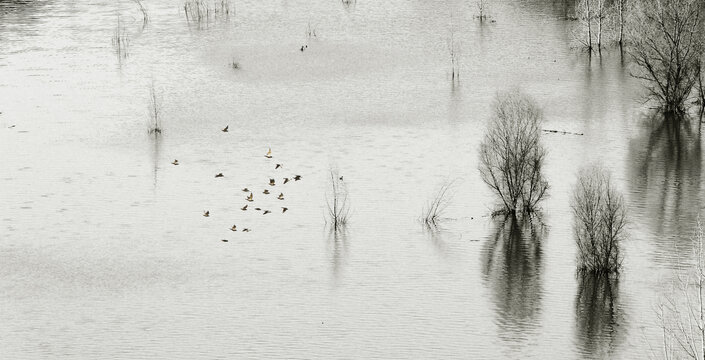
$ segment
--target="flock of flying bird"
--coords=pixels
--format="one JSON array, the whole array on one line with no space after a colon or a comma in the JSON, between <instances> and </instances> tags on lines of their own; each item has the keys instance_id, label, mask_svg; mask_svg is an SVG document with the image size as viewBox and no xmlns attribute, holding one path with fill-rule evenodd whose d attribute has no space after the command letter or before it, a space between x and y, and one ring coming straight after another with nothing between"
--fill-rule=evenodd
<instances>
[{"instance_id":1,"label":"flock of flying bird","mask_svg":"<svg viewBox=\"0 0 705 360\"><path fill-rule=\"evenodd\" d=\"M298 181L302 179L301 175L295 175L290 178L288 177L283 177L283 185L291 181ZM249 202L254 202L254 193L246 187L241 190L244 192L249 192L249 194L245 200ZM262 211L264 215L270 214L271 210L264 210L259 207L255 207L254 210L258 211ZM269 148L264 158L273 159L271 148ZM269 178L269 186L276 186L276 180L273 178ZM284 200L284 195L282 191L277 197L278 200ZM207 209L203 214L204 217L209 217L211 212ZM217 173L214 178L220 178L224 177L224 173ZM236 225L231 225L230 230L234 232L238 230ZM240 209L247 212L249 204L246 204ZM282 168L282 164L277 163L275 166L275 170ZM262 193L269 196L270 192L268 189L264 189ZM229 132L229 125L221 130L223 132ZM282 213L286 212L289 208L281 206ZM172 163L172 165L179 165L179 162L176 158ZM248 228L243 228L241 232L249 232L252 230ZM228 242L228 239L222 239L223 242Z\"/></svg>"}]
</instances>

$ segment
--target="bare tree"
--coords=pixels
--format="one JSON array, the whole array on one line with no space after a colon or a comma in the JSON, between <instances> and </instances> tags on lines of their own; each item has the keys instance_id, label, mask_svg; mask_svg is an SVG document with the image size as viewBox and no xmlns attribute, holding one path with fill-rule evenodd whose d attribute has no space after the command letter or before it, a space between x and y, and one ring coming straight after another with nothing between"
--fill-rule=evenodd
<instances>
[{"instance_id":1,"label":"bare tree","mask_svg":"<svg viewBox=\"0 0 705 360\"><path fill-rule=\"evenodd\" d=\"M578 250L577 259L578 271L597 274L609 274L618 272L622 262L621 249L621 242L625 235L626 219L626 206L622 195L612 186L610 176L603 168L594 165L580 170L578 181L573 191L571 206L574 216L574 222L575 239Z\"/></svg>"},{"instance_id":2,"label":"bare tree","mask_svg":"<svg viewBox=\"0 0 705 360\"><path fill-rule=\"evenodd\" d=\"M617 0L615 5L617 9L617 20L619 28L618 33L618 44L620 48L623 48L624 42L624 29L626 21L626 4L625 4L627 0Z\"/></svg>"},{"instance_id":3,"label":"bare tree","mask_svg":"<svg viewBox=\"0 0 705 360\"><path fill-rule=\"evenodd\" d=\"M450 201L449 196L449 190L453 183L452 180L444 183L436 193L432 199L423 210L422 220L425 225L430 228L437 226L437 225Z\"/></svg>"},{"instance_id":4,"label":"bare tree","mask_svg":"<svg viewBox=\"0 0 705 360\"><path fill-rule=\"evenodd\" d=\"M449 33L449 37L447 41L447 45L450 57L451 62L452 80L454 84L460 80L459 65L459 59L461 47L460 42L455 35L456 32L452 14L451 13L450 20Z\"/></svg>"},{"instance_id":5,"label":"bare tree","mask_svg":"<svg viewBox=\"0 0 705 360\"><path fill-rule=\"evenodd\" d=\"M155 134L153 135L161 134L162 129L161 126L161 103L156 91L155 86L153 81L150 88L150 94L149 113L151 121L149 129L149 134Z\"/></svg>"},{"instance_id":6,"label":"bare tree","mask_svg":"<svg viewBox=\"0 0 705 360\"><path fill-rule=\"evenodd\" d=\"M698 81L700 65L703 54L702 13L702 3L697 0L650 0L641 2L636 15L633 43L629 50L634 60L635 68L632 75L646 83L649 98L658 102L666 113L683 114L686 110L685 106L693 88Z\"/></svg>"},{"instance_id":7,"label":"bare tree","mask_svg":"<svg viewBox=\"0 0 705 360\"><path fill-rule=\"evenodd\" d=\"M665 359L690 359L701 360L705 359L705 256L704 247L705 237L702 223L699 218L693 240L694 264L685 266L679 262L677 272L670 293L665 296L663 301L657 307L657 315L662 332L662 354Z\"/></svg>"},{"instance_id":8,"label":"bare tree","mask_svg":"<svg viewBox=\"0 0 705 360\"><path fill-rule=\"evenodd\" d=\"M336 169L329 169L330 179L330 192L326 196L328 221L330 221L332 228L335 231L344 227L347 223L350 211L350 207L348 201L348 191L342 177Z\"/></svg>"},{"instance_id":9,"label":"bare tree","mask_svg":"<svg viewBox=\"0 0 705 360\"><path fill-rule=\"evenodd\" d=\"M124 25L119 16L118 15L117 25L112 38L112 44L119 59L126 58L128 55L128 50L130 41L129 36Z\"/></svg>"},{"instance_id":10,"label":"bare tree","mask_svg":"<svg viewBox=\"0 0 705 360\"><path fill-rule=\"evenodd\" d=\"M576 17L580 22L580 26L573 35L579 44L590 53L596 49L599 53L601 51L604 35L607 29L608 10L604 0L581 0L576 8Z\"/></svg>"},{"instance_id":11,"label":"bare tree","mask_svg":"<svg viewBox=\"0 0 705 360\"><path fill-rule=\"evenodd\" d=\"M482 180L497 194L503 205L503 212L512 214L519 212L529 213L535 210L539 201L543 199L547 193L548 184L543 175L542 170L546 152L540 141L542 114L537 104L528 96L517 90L497 93L494 105L494 114L489 123L487 132L480 146L480 164L479 168Z\"/></svg>"},{"instance_id":12,"label":"bare tree","mask_svg":"<svg viewBox=\"0 0 705 360\"><path fill-rule=\"evenodd\" d=\"M591 7L592 0L581 0L576 9L576 17L580 22L580 27L577 33L572 34L576 39L588 52L592 52L593 48L593 36L592 32L593 13Z\"/></svg>"},{"instance_id":13,"label":"bare tree","mask_svg":"<svg viewBox=\"0 0 705 360\"><path fill-rule=\"evenodd\" d=\"M489 7L488 5L488 1L486 0L477 0L476 4L478 9L479 15L476 17L481 21L479 22L483 22L487 17L487 12Z\"/></svg>"}]
</instances>

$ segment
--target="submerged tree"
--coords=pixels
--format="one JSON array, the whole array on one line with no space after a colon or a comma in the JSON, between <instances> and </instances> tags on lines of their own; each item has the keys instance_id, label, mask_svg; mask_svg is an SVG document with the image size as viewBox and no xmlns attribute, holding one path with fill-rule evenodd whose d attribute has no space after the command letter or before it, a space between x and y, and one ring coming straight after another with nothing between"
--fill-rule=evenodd
<instances>
[{"instance_id":1,"label":"submerged tree","mask_svg":"<svg viewBox=\"0 0 705 360\"><path fill-rule=\"evenodd\" d=\"M668 113L683 114L686 110L686 103L699 78L701 61L703 54L702 7L701 0L649 0L641 3L636 12L636 18L632 45L629 50L634 60L635 68L633 75L646 83L649 98L658 102L664 111Z\"/></svg>"},{"instance_id":2,"label":"submerged tree","mask_svg":"<svg viewBox=\"0 0 705 360\"><path fill-rule=\"evenodd\" d=\"M489 123L486 135L480 146L480 164L479 168L482 180L497 194L502 203L504 213L533 212L539 203L547 194L548 184L542 172L546 151L540 142L542 114L537 104L527 95L517 90L497 94L494 104L494 114Z\"/></svg>"},{"instance_id":3,"label":"submerged tree","mask_svg":"<svg viewBox=\"0 0 705 360\"><path fill-rule=\"evenodd\" d=\"M456 31L454 23L452 13L450 18L449 33L449 37L447 40L447 46L451 62L451 76L453 84L460 81L459 56L460 58L461 47L459 39L456 38Z\"/></svg>"},{"instance_id":4,"label":"submerged tree","mask_svg":"<svg viewBox=\"0 0 705 360\"><path fill-rule=\"evenodd\" d=\"M344 228L347 223L350 211L350 206L348 202L348 191L342 177L336 169L329 169L330 181L330 185L329 192L326 196L327 204L327 216L331 226L334 231Z\"/></svg>"},{"instance_id":5,"label":"submerged tree","mask_svg":"<svg viewBox=\"0 0 705 360\"><path fill-rule=\"evenodd\" d=\"M578 248L577 260L578 271L597 274L609 274L618 272L622 262L621 247L621 242L625 235L626 219L626 207L623 197L612 185L609 173L597 166L591 166L580 171L577 184L574 189L571 204L574 216L575 241Z\"/></svg>"},{"instance_id":6,"label":"submerged tree","mask_svg":"<svg viewBox=\"0 0 705 360\"><path fill-rule=\"evenodd\" d=\"M581 46L590 53L595 50L600 51L602 47L603 39L603 34L606 29L607 12L605 0L580 0L576 9L576 19L580 21L580 26L574 34L574 37Z\"/></svg>"},{"instance_id":7,"label":"submerged tree","mask_svg":"<svg viewBox=\"0 0 705 360\"><path fill-rule=\"evenodd\" d=\"M150 88L149 107L149 113L150 119L149 130L149 134L155 134L153 135L161 134L162 129L161 126L161 102L157 93L154 82L153 81Z\"/></svg>"}]
</instances>

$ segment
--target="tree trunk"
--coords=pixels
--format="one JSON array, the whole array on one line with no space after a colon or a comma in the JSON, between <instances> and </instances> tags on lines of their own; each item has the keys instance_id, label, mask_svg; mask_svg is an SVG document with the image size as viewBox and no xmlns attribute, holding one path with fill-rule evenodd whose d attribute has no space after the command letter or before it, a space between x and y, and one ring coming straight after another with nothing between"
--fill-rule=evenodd
<instances>
[{"instance_id":1,"label":"tree trunk","mask_svg":"<svg viewBox=\"0 0 705 360\"><path fill-rule=\"evenodd\" d=\"M590 1L592 0L585 0L587 8L587 15L588 35L588 41L587 43L588 51L592 52L592 38L591 23L592 17L590 9Z\"/></svg>"}]
</instances>

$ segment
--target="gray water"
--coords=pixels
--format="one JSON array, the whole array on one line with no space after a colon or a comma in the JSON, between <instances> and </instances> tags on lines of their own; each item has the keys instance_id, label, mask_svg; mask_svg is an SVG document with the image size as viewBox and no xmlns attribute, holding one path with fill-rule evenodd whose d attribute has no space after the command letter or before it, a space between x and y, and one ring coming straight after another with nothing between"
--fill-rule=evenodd
<instances>
[{"instance_id":1,"label":"gray water","mask_svg":"<svg viewBox=\"0 0 705 360\"><path fill-rule=\"evenodd\" d=\"M495 22L478 22L473 2L359 1L347 7L338 1L236 1L231 16L199 27L185 20L181 1L145 1L151 19L145 28L132 1L0 1L0 356L4 359L63 358L73 359L348 358L644 358L660 338L654 308L671 277L675 259L690 260L690 234L705 203L701 131L697 126L662 126L641 102L643 91L616 50L607 49L600 58L572 49L572 8L563 1L493 1L490 13ZM545 110L545 128L585 134L581 136L546 133L542 139L549 152L546 169L551 195L542 205L542 226L488 217L496 201L477 173L478 149L495 92L516 87L532 94ZM577 277L569 198L578 168L597 161L609 168L628 202L631 217L624 268L618 280L609 282ZM337 167L349 188L352 214L345 232L331 233L324 225L328 168ZM417 222L423 208L444 181L454 181L452 201L440 232L427 231ZM447 44L451 14L461 46L459 85L452 84ZM157 137L148 135L149 88L153 82L161 101L163 132ZM118 57L110 41L119 15L129 35L128 57ZM238 209L246 203L242 187L254 190L255 206L273 210L272 215ZM248 233L228 231L232 224L253 229ZM281 178L296 174L303 180L281 184ZM317 37L305 35L310 22ZM271 147L273 159L262 157Z\"/></svg>"}]
</instances>

